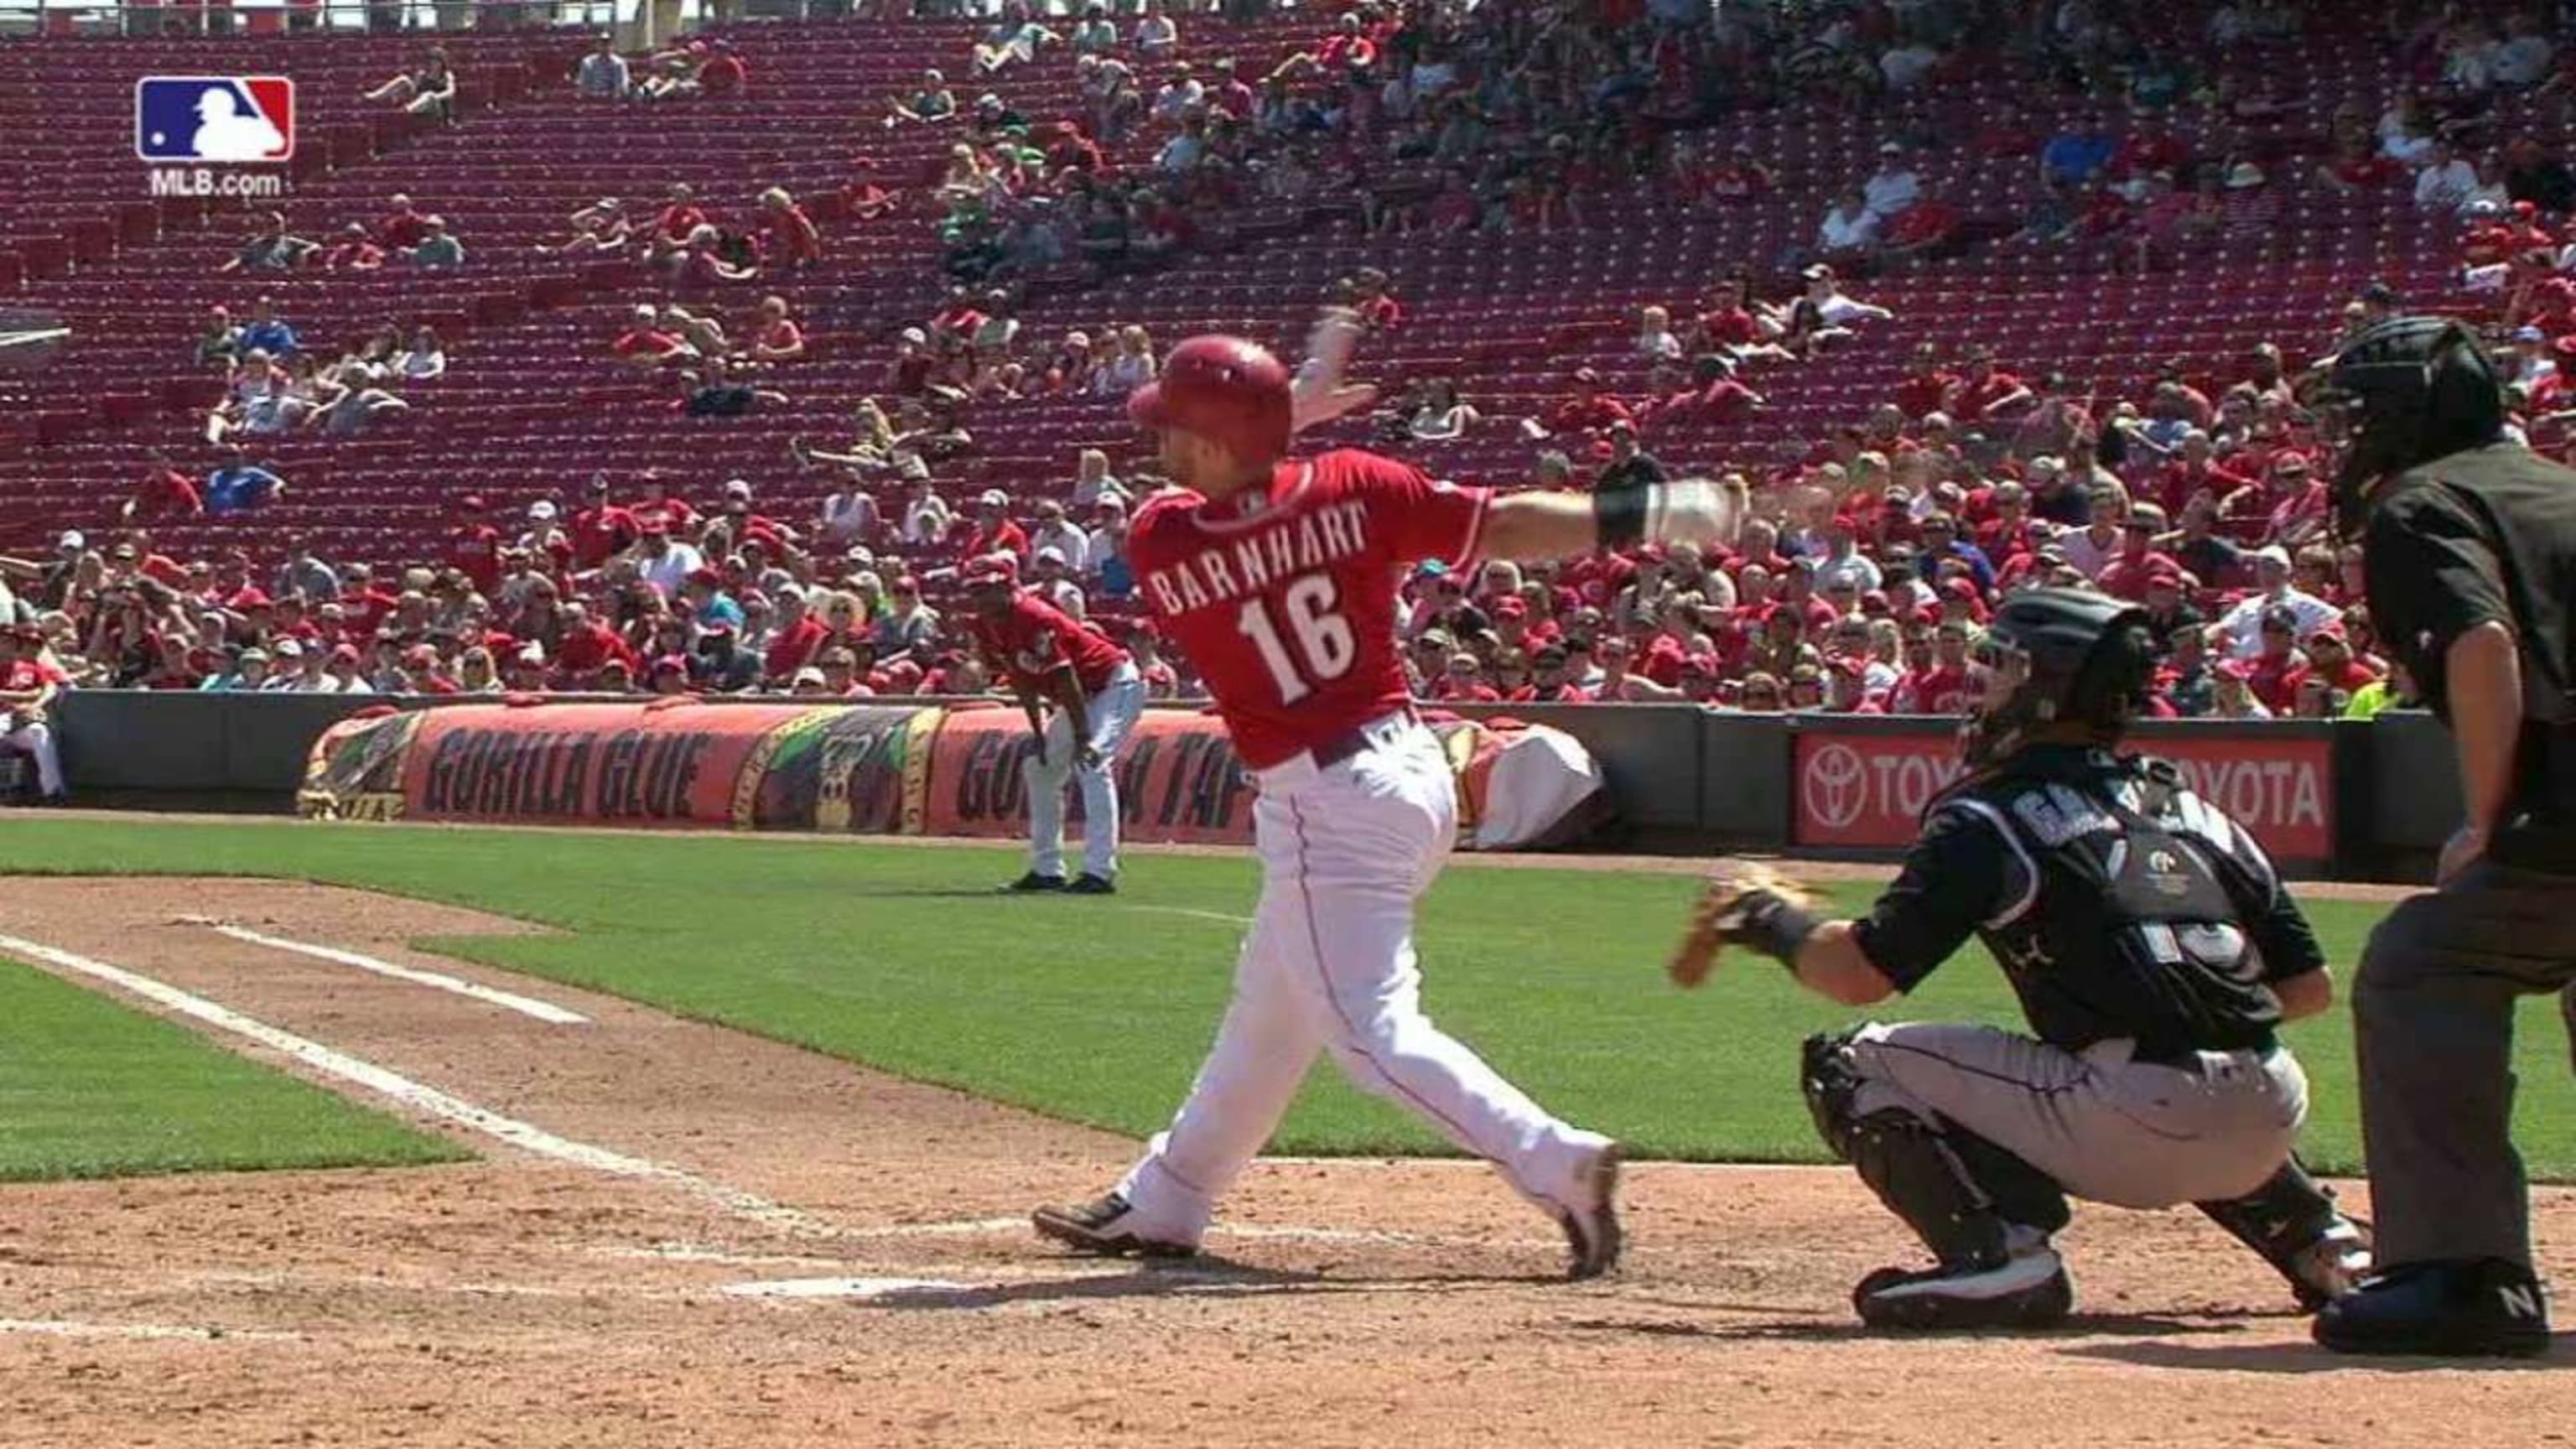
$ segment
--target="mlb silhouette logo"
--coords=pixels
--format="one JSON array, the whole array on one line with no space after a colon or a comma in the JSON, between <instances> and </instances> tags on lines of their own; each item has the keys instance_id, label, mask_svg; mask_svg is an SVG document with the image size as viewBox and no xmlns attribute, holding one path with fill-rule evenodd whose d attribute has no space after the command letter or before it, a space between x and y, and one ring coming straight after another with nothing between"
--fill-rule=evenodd
<instances>
[{"instance_id":1,"label":"mlb silhouette logo","mask_svg":"<svg viewBox=\"0 0 2576 1449\"><path fill-rule=\"evenodd\" d=\"M294 82L282 76L244 77L148 77L137 81L134 143L137 157L149 162L277 163L291 159L294 147Z\"/></svg>"}]
</instances>

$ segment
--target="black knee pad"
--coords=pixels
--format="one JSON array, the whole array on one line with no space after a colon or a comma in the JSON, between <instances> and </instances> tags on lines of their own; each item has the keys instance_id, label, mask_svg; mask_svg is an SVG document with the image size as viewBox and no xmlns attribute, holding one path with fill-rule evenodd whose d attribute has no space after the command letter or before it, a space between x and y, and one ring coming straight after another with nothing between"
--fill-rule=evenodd
<instances>
[{"instance_id":1,"label":"black knee pad","mask_svg":"<svg viewBox=\"0 0 2576 1449\"><path fill-rule=\"evenodd\" d=\"M2052 1234L2065 1228L2071 1220L2071 1210L2063 1188L2050 1177L2008 1149L1954 1126L1946 1134L1946 1140L1971 1178L2007 1221Z\"/></svg>"},{"instance_id":2,"label":"black knee pad","mask_svg":"<svg viewBox=\"0 0 2576 1449\"><path fill-rule=\"evenodd\" d=\"M1907 1224L1945 1268L1982 1269L2001 1266L2009 1256L2008 1224L1990 1197L1979 1188L1939 1127L1903 1109L1884 1109L1851 1120L1844 1129L1842 1151L1887 1208Z\"/></svg>"}]
</instances>

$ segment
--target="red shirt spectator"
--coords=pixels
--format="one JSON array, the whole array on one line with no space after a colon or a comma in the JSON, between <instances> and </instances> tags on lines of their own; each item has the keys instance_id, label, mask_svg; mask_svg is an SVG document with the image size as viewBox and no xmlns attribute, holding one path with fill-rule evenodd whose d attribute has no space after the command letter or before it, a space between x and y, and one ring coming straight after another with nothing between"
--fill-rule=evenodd
<instances>
[{"instance_id":1,"label":"red shirt spectator","mask_svg":"<svg viewBox=\"0 0 2576 1449\"><path fill-rule=\"evenodd\" d=\"M1634 423L1634 413L1622 402L1598 391L1599 375L1588 366L1574 373L1574 394L1557 407L1550 419L1550 430L1556 433L1583 433L1604 430L1616 422Z\"/></svg>"},{"instance_id":2,"label":"red shirt spectator","mask_svg":"<svg viewBox=\"0 0 2576 1449\"><path fill-rule=\"evenodd\" d=\"M375 237L387 252L406 252L418 246L428 235L425 216L414 209L408 196L397 196L394 200L394 209L376 228Z\"/></svg>"},{"instance_id":3,"label":"red shirt spectator","mask_svg":"<svg viewBox=\"0 0 2576 1449\"><path fill-rule=\"evenodd\" d=\"M635 651L613 628L598 620L585 617L576 622L568 621L556 647L555 660L559 672L569 680L585 681L612 660L622 661L630 670L640 669L640 661Z\"/></svg>"},{"instance_id":4,"label":"red shirt spectator","mask_svg":"<svg viewBox=\"0 0 2576 1449\"><path fill-rule=\"evenodd\" d=\"M592 484L593 505L575 513L569 532L574 566L583 570L596 569L613 555L632 546L641 537L641 525L631 510L608 501L605 481Z\"/></svg>"},{"instance_id":5,"label":"red shirt spectator","mask_svg":"<svg viewBox=\"0 0 2576 1449\"><path fill-rule=\"evenodd\" d=\"M167 516L197 516L203 514L203 503L196 486L187 476L157 461L145 474L126 510L127 518L138 520Z\"/></svg>"},{"instance_id":6,"label":"red shirt spectator","mask_svg":"<svg viewBox=\"0 0 2576 1449\"><path fill-rule=\"evenodd\" d=\"M787 680L810 661L830 632L811 612L800 610L796 623L779 628L764 655L764 666L768 677L774 680Z\"/></svg>"},{"instance_id":7,"label":"red shirt spectator","mask_svg":"<svg viewBox=\"0 0 2576 1449\"><path fill-rule=\"evenodd\" d=\"M764 210L764 230L767 240L767 254L782 265L798 265L821 260L823 253L821 237L814 222L802 206L792 201L769 204ZM786 193L778 191L777 196L783 198Z\"/></svg>"},{"instance_id":8,"label":"red shirt spectator","mask_svg":"<svg viewBox=\"0 0 2576 1449\"><path fill-rule=\"evenodd\" d=\"M741 94L747 79L747 70L740 58L730 50L728 43L720 39L715 42L715 53L698 67L696 78L702 96L723 98Z\"/></svg>"},{"instance_id":9,"label":"red shirt spectator","mask_svg":"<svg viewBox=\"0 0 2576 1449\"><path fill-rule=\"evenodd\" d=\"M496 591L501 574L499 553L503 544L498 531L482 521L483 499L470 495L459 504L462 520L450 534L448 563L468 577L478 592L488 596Z\"/></svg>"},{"instance_id":10,"label":"red shirt spectator","mask_svg":"<svg viewBox=\"0 0 2576 1449\"><path fill-rule=\"evenodd\" d=\"M980 495L978 517L963 543L963 557L974 559L995 553L1006 553L1025 562L1030 547L1024 530L1008 516L1009 496L1000 489L991 489Z\"/></svg>"}]
</instances>

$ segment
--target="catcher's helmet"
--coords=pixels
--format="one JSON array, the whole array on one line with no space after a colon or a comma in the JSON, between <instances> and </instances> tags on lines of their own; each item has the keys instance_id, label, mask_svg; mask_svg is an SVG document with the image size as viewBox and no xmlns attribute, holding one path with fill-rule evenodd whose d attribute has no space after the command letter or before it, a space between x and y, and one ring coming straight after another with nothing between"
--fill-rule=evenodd
<instances>
[{"instance_id":1,"label":"catcher's helmet","mask_svg":"<svg viewBox=\"0 0 2576 1449\"><path fill-rule=\"evenodd\" d=\"M2364 330L2328 363L2313 398L2320 407L2339 413L2350 433L2345 462L2336 481L2337 525L2348 536L2358 533L2373 486L2387 476L2452 453L2498 441L2505 421L2504 395L2494 367L2471 328L2458 320L2433 315L2389 318Z\"/></svg>"},{"instance_id":2,"label":"catcher's helmet","mask_svg":"<svg viewBox=\"0 0 2576 1449\"><path fill-rule=\"evenodd\" d=\"M1256 343L1237 337L1209 334L1183 341L1166 357L1157 380L1134 391L1127 404L1130 417L1145 428L1181 430L1213 441L1249 462L1277 459L1288 450L1293 409L1290 372L1273 354Z\"/></svg>"},{"instance_id":3,"label":"catcher's helmet","mask_svg":"<svg viewBox=\"0 0 2576 1449\"><path fill-rule=\"evenodd\" d=\"M2081 726L2090 743L2114 742L2145 701L2156 661L2143 607L2105 595L2072 589L2044 588L2015 592L1998 610L1972 656L1979 668L2003 674L2012 687L2001 701L1981 700L1962 733L1962 755L1971 770L1996 764L2028 742L2034 729L2061 724Z\"/></svg>"}]
</instances>

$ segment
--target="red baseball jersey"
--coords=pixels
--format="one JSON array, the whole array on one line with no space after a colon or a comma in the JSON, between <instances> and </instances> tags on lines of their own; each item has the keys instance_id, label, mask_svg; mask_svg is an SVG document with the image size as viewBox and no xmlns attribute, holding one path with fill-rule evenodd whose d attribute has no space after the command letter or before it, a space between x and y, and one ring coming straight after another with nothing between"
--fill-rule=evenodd
<instances>
[{"instance_id":1,"label":"red baseball jersey","mask_svg":"<svg viewBox=\"0 0 2576 1449\"><path fill-rule=\"evenodd\" d=\"M1010 611L996 620L978 613L971 617L971 628L986 662L999 678L1034 691L1044 677L1070 662L1086 697L1105 689L1114 670L1131 661L1126 649L1088 630L1070 616L1026 590L1016 592Z\"/></svg>"},{"instance_id":2,"label":"red baseball jersey","mask_svg":"<svg viewBox=\"0 0 2576 1449\"><path fill-rule=\"evenodd\" d=\"M1132 525L1128 554L1143 595L1200 672L1246 764L1257 769L1279 764L1364 723L1406 707L1410 690L1397 643L1399 581L1404 568L1432 559L1463 569L1477 552L1491 493L1432 480L1413 466L1347 449L1278 464L1269 488L1218 502L1179 488L1148 499Z\"/></svg>"}]
</instances>

